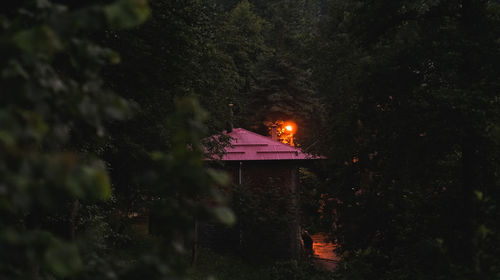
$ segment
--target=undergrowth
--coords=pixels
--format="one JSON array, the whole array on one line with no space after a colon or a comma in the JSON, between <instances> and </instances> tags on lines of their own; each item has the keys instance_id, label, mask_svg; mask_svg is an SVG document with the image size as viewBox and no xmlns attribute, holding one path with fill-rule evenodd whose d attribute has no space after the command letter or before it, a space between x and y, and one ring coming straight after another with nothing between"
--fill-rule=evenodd
<instances>
[{"instance_id":1,"label":"undergrowth","mask_svg":"<svg viewBox=\"0 0 500 280\"><path fill-rule=\"evenodd\" d=\"M209 249L201 248L197 264L192 273L192 279L197 280L205 280L209 279L222 280L328 280L334 279L332 273L327 271L318 270L311 261L278 261L264 264L246 261L240 257L230 254L222 254L216 253Z\"/></svg>"}]
</instances>

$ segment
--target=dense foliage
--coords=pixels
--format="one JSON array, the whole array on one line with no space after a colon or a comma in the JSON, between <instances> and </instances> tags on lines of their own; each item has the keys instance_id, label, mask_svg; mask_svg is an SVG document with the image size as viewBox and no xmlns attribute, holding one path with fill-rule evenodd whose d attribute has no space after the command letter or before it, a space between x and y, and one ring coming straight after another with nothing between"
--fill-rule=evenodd
<instances>
[{"instance_id":1,"label":"dense foliage","mask_svg":"<svg viewBox=\"0 0 500 280\"><path fill-rule=\"evenodd\" d=\"M265 134L271 122L293 121L298 124L296 143L306 150L328 156L327 167L317 166L302 170L302 208L304 225L315 230L328 230L338 242L343 259L336 274L317 276L344 279L495 279L500 277L499 203L500 85L500 3L492 0L413 1L403 0L273 0L169 0L97 0L93 1L27 0L5 2L0 9L0 82L2 94L0 112L0 279L167 279L187 276L197 221L214 219L231 224L235 218L215 186L224 186L227 177L205 166L201 140L231 127L228 103L233 103L234 125ZM240 217L240 226L247 228L247 242L257 251L267 251L258 241L287 223L287 197L272 187L265 192L250 192L242 187L235 190L234 210ZM306 274L318 272L289 262L264 270L275 279L309 279Z\"/></svg>"},{"instance_id":2,"label":"dense foliage","mask_svg":"<svg viewBox=\"0 0 500 280\"><path fill-rule=\"evenodd\" d=\"M140 187L140 192L161 223L158 237L151 240L145 237L132 240L133 234L122 230L121 222L134 213L145 214L118 207L116 201L122 186L107 175L116 167L114 162L105 162L103 155L114 148L113 130L118 121L137 119L144 109L143 104L131 101L111 92L101 77L101 69L105 66L119 61L118 54L96 43L103 29L116 30L133 27L147 19L150 11L146 2L138 0L122 0L103 5L85 5L66 6L48 1L22 1L3 6L0 21L2 30L0 44L2 55L0 60L3 100L0 110L1 128L0 133L1 151L0 168L2 176L0 198L0 275L4 279L135 279L140 276L155 280L184 275L192 242L193 217L204 218L210 215L230 224L234 219L231 212L223 206L211 186L225 184L225 177L214 171L203 167L200 141L206 134L204 123L206 114L192 98L179 99L175 110L167 110L162 119L172 127L168 149L157 150L145 145L140 148L142 159L138 169L128 178ZM199 197L213 198L209 204Z\"/></svg>"},{"instance_id":3,"label":"dense foliage","mask_svg":"<svg viewBox=\"0 0 500 280\"><path fill-rule=\"evenodd\" d=\"M209 274L218 280L231 280L235 279L242 280L252 280L256 279L269 280L331 280L332 276L331 272L320 270L311 263L307 262L303 262L297 263L296 261L286 260L276 261L272 263L250 263L245 259L231 255L218 254L205 248L201 253L200 261L198 265L198 271L193 274L193 279L198 280L205 280Z\"/></svg>"},{"instance_id":4,"label":"dense foliage","mask_svg":"<svg viewBox=\"0 0 500 280\"><path fill-rule=\"evenodd\" d=\"M498 40L500 9L498 1L330 1L330 13L318 44L321 55L317 73L332 122L328 143L336 143L329 151L335 172L334 193L343 202L339 206L339 228L336 232L344 252L349 252L342 274L344 279L493 279L499 276L498 241L498 184L498 122L500 115L498 104L500 52Z\"/></svg>"}]
</instances>

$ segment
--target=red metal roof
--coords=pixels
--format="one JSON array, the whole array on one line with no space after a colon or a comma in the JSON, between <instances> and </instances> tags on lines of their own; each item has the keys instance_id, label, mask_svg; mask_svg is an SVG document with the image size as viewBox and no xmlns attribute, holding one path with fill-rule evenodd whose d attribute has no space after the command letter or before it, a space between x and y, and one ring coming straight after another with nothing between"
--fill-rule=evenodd
<instances>
[{"instance_id":1,"label":"red metal roof","mask_svg":"<svg viewBox=\"0 0 500 280\"><path fill-rule=\"evenodd\" d=\"M321 159L322 157L302 152L299 148L296 148L280 142L273 140L269 137L263 136L241 128L236 128L226 135L231 136L230 146L225 148L225 153L221 160L226 161L246 161L269 160L306 160Z\"/></svg>"}]
</instances>

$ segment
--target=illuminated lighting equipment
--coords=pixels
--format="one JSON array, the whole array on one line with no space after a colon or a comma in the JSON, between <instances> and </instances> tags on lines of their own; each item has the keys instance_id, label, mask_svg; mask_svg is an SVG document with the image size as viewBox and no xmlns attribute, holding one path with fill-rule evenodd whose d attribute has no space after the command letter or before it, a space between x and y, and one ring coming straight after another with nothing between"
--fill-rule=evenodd
<instances>
[{"instance_id":1,"label":"illuminated lighting equipment","mask_svg":"<svg viewBox=\"0 0 500 280\"><path fill-rule=\"evenodd\" d=\"M284 124L283 122L281 129L282 133L281 138L281 142L288 144L291 146L294 146L294 133L295 135L297 129L297 125L293 122L285 122Z\"/></svg>"},{"instance_id":2,"label":"illuminated lighting equipment","mask_svg":"<svg viewBox=\"0 0 500 280\"><path fill-rule=\"evenodd\" d=\"M282 124L283 133L284 132L290 134L295 134L297 129L297 125L293 122L291 121L289 121Z\"/></svg>"},{"instance_id":3,"label":"illuminated lighting equipment","mask_svg":"<svg viewBox=\"0 0 500 280\"><path fill-rule=\"evenodd\" d=\"M294 135L296 134L297 130L297 125L295 122L291 121L283 121L279 120L272 123L270 123L268 127L272 139L287 144L291 146L295 146L294 141Z\"/></svg>"}]
</instances>

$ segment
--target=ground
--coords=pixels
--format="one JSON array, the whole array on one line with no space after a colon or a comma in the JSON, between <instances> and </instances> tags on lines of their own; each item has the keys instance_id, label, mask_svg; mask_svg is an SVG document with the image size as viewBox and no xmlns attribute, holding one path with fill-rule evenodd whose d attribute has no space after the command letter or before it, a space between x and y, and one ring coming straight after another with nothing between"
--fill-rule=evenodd
<instances>
[{"instance_id":1,"label":"ground","mask_svg":"<svg viewBox=\"0 0 500 280\"><path fill-rule=\"evenodd\" d=\"M201 248L197 265L193 270L191 278L195 280L217 279L218 280L310 280L324 280L331 279L333 273L319 268L315 265L307 260L302 262L292 261L277 261L273 263L258 263L250 261L234 255L226 254L219 254L205 248Z\"/></svg>"},{"instance_id":2,"label":"ground","mask_svg":"<svg viewBox=\"0 0 500 280\"><path fill-rule=\"evenodd\" d=\"M310 236L313 240L313 249L314 253L313 257L313 261L318 268L319 269L324 269L328 271L333 271L337 265L339 258L335 253L334 250L337 246L331 242L328 237L325 233L317 233Z\"/></svg>"}]
</instances>

